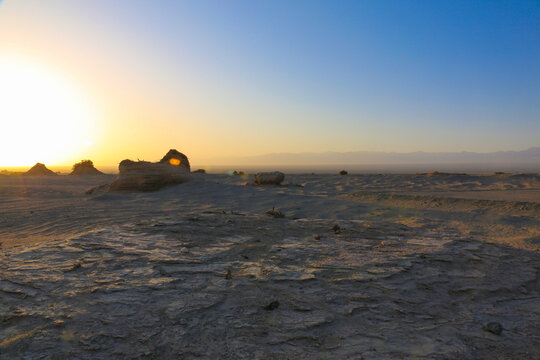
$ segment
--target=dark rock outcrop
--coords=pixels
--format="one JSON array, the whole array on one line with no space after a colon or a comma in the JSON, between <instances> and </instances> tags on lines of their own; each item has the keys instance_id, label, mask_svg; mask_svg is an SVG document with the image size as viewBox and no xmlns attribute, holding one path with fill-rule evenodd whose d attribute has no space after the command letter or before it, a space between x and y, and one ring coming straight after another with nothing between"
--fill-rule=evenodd
<instances>
[{"instance_id":1,"label":"dark rock outcrop","mask_svg":"<svg viewBox=\"0 0 540 360\"><path fill-rule=\"evenodd\" d=\"M438 177L442 177L461 176L469 176L468 174L464 173L450 173L435 171L431 171L433 172L425 173L417 173L416 176Z\"/></svg>"},{"instance_id":2,"label":"dark rock outcrop","mask_svg":"<svg viewBox=\"0 0 540 360\"><path fill-rule=\"evenodd\" d=\"M56 173L47 168L44 164L40 163L36 163L35 165L26 172L21 175L28 176L36 176L53 175L57 175Z\"/></svg>"},{"instance_id":3,"label":"dark rock outcrop","mask_svg":"<svg viewBox=\"0 0 540 360\"><path fill-rule=\"evenodd\" d=\"M502 333L503 329L502 325L500 323L496 322L490 322L483 325L483 330L490 332L496 335L500 335Z\"/></svg>"},{"instance_id":4,"label":"dark rock outcrop","mask_svg":"<svg viewBox=\"0 0 540 360\"><path fill-rule=\"evenodd\" d=\"M93 162L90 160L81 160L81 162L74 164L70 175L102 175L103 173L94 167Z\"/></svg>"},{"instance_id":5,"label":"dark rock outcrop","mask_svg":"<svg viewBox=\"0 0 540 360\"><path fill-rule=\"evenodd\" d=\"M341 170L339 173L339 175L344 176L344 175L348 175L348 172L345 170Z\"/></svg>"},{"instance_id":6,"label":"dark rock outcrop","mask_svg":"<svg viewBox=\"0 0 540 360\"><path fill-rule=\"evenodd\" d=\"M258 185L279 185L283 181L285 176L284 173L276 171L277 172L264 172L256 173L255 176L254 183Z\"/></svg>"}]
</instances>

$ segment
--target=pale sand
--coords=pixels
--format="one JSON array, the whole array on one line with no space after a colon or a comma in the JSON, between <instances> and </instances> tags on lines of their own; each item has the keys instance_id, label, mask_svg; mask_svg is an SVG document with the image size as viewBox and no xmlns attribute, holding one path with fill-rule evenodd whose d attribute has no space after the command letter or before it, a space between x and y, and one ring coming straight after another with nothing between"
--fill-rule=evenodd
<instances>
[{"instance_id":1,"label":"pale sand","mask_svg":"<svg viewBox=\"0 0 540 360\"><path fill-rule=\"evenodd\" d=\"M540 359L540 200L540 176L433 177L404 175L335 176L331 175L287 175L285 181L305 186L270 187L246 186L244 178L196 174L194 181L153 193L84 195L86 189L111 181L109 176L34 178L0 176L0 272L0 358L36 357L65 358L299 358L416 358L455 359L501 358ZM500 323L504 329L499 336L481 329L489 321ZM273 218L264 213L275 206L286 218ZM276 309L263 309L274 301L280 302ZM330 229L337 223L341 229L337 233ZM532 194L524 203L522 193Z\"/></svg>"}]
</instances>

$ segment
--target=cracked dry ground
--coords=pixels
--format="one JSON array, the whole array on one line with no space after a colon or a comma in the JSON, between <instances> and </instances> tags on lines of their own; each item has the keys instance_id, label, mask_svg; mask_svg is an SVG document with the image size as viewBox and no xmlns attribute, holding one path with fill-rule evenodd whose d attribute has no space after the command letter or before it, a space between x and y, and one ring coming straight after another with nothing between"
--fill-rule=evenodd
<instances>
[{"instance_id":1,"label":"cracked dry ground","mask_svg":"<svg viewBox=\"0 0 540 360\"><path fill-rule=\"evenodd\" d=\"M443 359L540 359L540 314L539 285L540 253L465 239L456 234L431 232L397 224L356 221L339 221L340 230L330 230L335 223L327 220L292 220L242 214L201 214L189 217L156 219L106 228L72 239L4 250L0 255L0 358L102 359L119 358L192 359L196 358L259 359L385 359L420 358ZM503 330L500 335L485 331L483 325L489 322L501 323Z\"/></svg>"}]
</instances>

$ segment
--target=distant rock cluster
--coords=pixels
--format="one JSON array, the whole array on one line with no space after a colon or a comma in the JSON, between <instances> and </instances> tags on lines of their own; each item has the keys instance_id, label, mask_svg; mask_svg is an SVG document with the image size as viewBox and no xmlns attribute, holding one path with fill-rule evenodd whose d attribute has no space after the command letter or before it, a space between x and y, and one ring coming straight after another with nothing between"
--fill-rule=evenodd
<instances>
[{"instance_id":1,"label":"distant rock cluster","mask_svg":"<svg viewBox=\"0 0 540 360\"><path fill-rule=\"evenodd\" d=\"M80 162L73 165L71 175L102 175L103 173L94 167L92 160L81 160ZM38 162L31 168L27 171L22 174L24 176L41 176L58 175L58 174L49 169L43 164Z\"/></svg>"}]
</instances>

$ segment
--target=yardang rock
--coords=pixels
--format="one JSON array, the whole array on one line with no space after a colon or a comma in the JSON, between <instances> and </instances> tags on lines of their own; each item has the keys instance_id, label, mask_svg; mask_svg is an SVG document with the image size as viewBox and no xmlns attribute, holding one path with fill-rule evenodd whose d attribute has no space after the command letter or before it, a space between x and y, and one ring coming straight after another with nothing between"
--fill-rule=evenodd
<instances>
[{"instance_id":1,"label":"yardang rock","mask_svg":"<svg viewBox=\"0 0 540 360\"><path fill-rule=\"evenodd\" d=\"M53 175L57 175L57 174L49 169L43 164L38 162L31 168L26 172L21 175L28 176L36 176Z\"/></svg>"},{"instance_id":2,"label":"yardang rock","mask_svg":"<svg viewBox=\"0 0 540 360\"><path fill-rule=\"evenodd\" d=\"M186 182L190 180L190 167L188 158L183 154L173 149L171 149L160 161L156 163L144 161L132 161L127 159L122 161L119 165L119 178L108 185L108 191L155 191L165 187Z\"/></svg>"},{"instance_id":3,"label":"yardang rock","mask_svg":"<svg viewBox=\"0 0 540 360\"><path fill-rule=\"evenodd\" d=\"M81 160L80 162L73 165L72 171L70 175L102 175L103 173L94 167L93 162L90 160Z\"/></svg>"}]
</instances>

